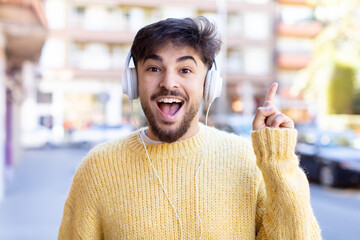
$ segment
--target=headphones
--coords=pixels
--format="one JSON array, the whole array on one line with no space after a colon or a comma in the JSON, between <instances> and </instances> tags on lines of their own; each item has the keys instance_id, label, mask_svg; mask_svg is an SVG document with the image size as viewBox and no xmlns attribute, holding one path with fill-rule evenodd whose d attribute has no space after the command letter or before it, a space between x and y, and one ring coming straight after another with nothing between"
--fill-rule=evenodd
<instances>
[{"instance_id":1,"label":"headphones","mask_svg":"<svg viewBox=\"0 0 360 240\"><path fill-rule=\"evenodd\" d=\"M217 68L215 60L211 68L207 73L204 86L204 94L203 99L211 104L216 98L220 96L221 92L222 84L223 80L220 76L220 74ZM122 85L123 93L129 96L130 100L137 99L139 97L138 88L138 82L136 68L130 68L131 50L127 56L125 63L124 72L122 75Z\"/></svg>"}]
</instances>

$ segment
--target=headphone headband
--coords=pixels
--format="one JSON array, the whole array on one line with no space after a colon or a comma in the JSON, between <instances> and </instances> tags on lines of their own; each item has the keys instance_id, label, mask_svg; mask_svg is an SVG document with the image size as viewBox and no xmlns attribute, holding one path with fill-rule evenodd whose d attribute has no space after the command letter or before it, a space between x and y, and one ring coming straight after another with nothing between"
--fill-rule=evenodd
<instances>
[{"instance_id":1,"label":"headphone headband","mask_svg":"<svg viewBox=\"0 0 360 240\"><path fill-rule=\"evenodd\" d=\"M125 63L124 69L127 70L125 69L129 69L130 61L132 56L131 51L129 51L126 58Z\"/></svg>"}]
</instances>

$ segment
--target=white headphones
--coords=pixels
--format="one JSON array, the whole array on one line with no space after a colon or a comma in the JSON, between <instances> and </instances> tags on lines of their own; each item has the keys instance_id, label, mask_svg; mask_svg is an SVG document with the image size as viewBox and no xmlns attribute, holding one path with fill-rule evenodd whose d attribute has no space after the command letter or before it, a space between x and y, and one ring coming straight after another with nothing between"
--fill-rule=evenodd
<instances>
[{"instance_id":1,"label":"white headphones","mask_svg":"<svg viewBox=\"0 0 360 240\"><path fill-rule=\"evenodd\" d=\"M221 92L222 85L223 79L221 78L215 62L214 62L211 69L207 73L204 86L204 100L210 103L212 103L216 98L220 96ZM122 85L123 93L129 96L130 100L136 99L139 97L138 90L138 86L137 73L135 68L129 68L131 57L131 50L127 56L125 63L124 72L122 75Z\"/></svg>"}]
</instances>

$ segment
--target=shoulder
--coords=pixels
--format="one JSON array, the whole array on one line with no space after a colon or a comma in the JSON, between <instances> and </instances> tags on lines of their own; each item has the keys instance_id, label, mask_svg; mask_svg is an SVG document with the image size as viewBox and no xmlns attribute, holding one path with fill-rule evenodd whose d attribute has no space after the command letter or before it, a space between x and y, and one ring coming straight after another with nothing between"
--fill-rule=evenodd
<instances>
[{"instance_id":1,"label":"shoulder","mask_svg":"<svg viewBox=\"0 0 360 240\"><path fill-rule=\"evenodd\" d=\"M233 133L224 132L213 127L208 127L208 142L209 148L218 149L217 151L223 155L227 155L230 159L246 159L251 161L254 157L254 153L251 141L249 137L240 136Z\"/></svg>"},{"instance_id":2,"label":"shoulder","mask_svg":"<svg viewBox=\"0 0 360 240\"><path fill-rule=\"evenodd\" d=\"M88 152L82 160L75 173L72 182L69 196L68 197L68 205L78 201L75 199L81 199L81 201L91 201L93 204L101 200L108 188L114 186L114 179L118 179L122 177L123 171L119 170L122 168L127 169L123 162L129 155L129 151L137 148L133 146L137 139L137 132L133 132L128 136L124 138L107 142L96 146Z\"/></svg>"},{"instance_id":3,"label":"shoulder","mask_svg":"<svg viewBox=\"0 0 360 240\"><path fill-rule=\"evenodd\" d=\"M90 154L102 153L110 151L115 151L126 146L127 145L138 142L138 135L140 130L137 130L122 138L117 139L105 142L98 145L89 151L89 155Z\"/></svg>"},{"instance_id":4,"label":"shoulder","mask_svg":"<svg viewBox=\"0 0 360 240\"><path fill-rule=\"evenodd\" d=\"M92 172L100 174L103 174L113 169L114 165L120 161L130 152L135 150L140 143L138 139L138 131L136 131L123 138L106 142L98 145L91 149L86 155L81 162L77 170L78 173L87 172Z\"/></svg>"}]
</instances>

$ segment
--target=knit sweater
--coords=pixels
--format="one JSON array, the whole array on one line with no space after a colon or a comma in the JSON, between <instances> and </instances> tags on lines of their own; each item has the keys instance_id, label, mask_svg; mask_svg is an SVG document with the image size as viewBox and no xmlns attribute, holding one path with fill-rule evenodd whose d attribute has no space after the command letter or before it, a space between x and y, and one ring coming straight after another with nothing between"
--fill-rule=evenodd
<instances>
[{"instance_id":1,"label":"knit sweater","mask_svg":"<svg viewBox=\"0 0 360 240\"><path fill-rule=\"evenodd\" d=\"M145 146L150 158L170 199L174 206L182 223L182 232L179 221L150 164L143 145L138 136L138 131L125 138L99 145L89 152L80 165L74 177L70 192L65 204L63 217L59 233L59 240L80 239L86 240L99 239L178 239L200 239L200 223L197 216L196 201L195 173L202 160L207 138L207 147L204 160L197 176L199 213L203 227L202 239L271 239L282 240L301 239L305 240L321 239L319 227L313 214L310 202L309 186L305 175L298 165L298 159L294 152L296 141L296 129L275 129L267 128L252 132L252 141L234 134L230 134L200 124L200 131L191 138L173 143L165 143Z\"/></svg>"}]
</instances>

